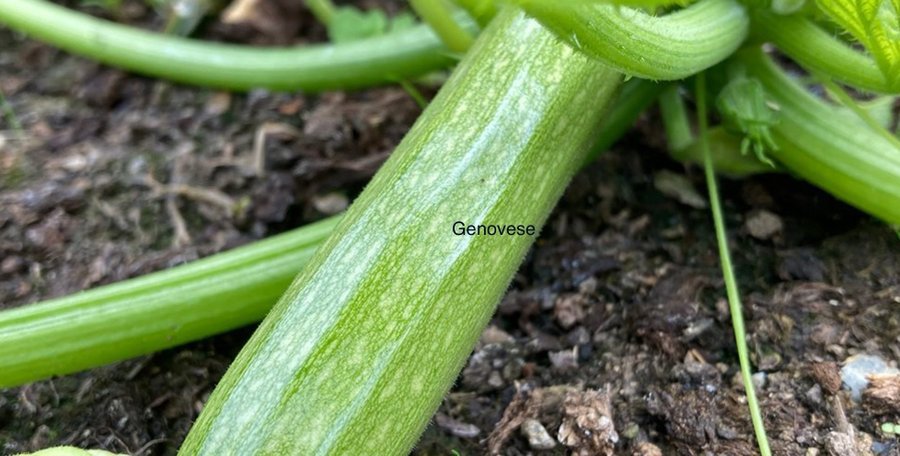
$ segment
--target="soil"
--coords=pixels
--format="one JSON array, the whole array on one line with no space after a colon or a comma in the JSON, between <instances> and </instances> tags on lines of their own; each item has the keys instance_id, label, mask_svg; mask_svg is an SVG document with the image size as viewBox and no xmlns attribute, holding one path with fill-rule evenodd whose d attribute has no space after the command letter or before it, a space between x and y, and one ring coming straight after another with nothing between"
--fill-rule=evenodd
<instances>
[{"instance_id":1,"label":"soil","mask_svg":"<svg viewBox=\"0 0 900 456\"><path fill-rule=\"evenodd\" d=\"M155 81L89 62L0 29L0 86L24 130L18 138L7 119L0 120L0 308L11 308L160 270L308 223L346 208L421 112L410 95L395 86L349 93L231 94ZM756 454L709 213L695 200L661 192L653 182L674 172L705 195L701 172L668 159L657 115L651 111L608 153L576 177L515 278L494 319L415 450L418 455L481 454L710 454L729 455ZM900 243L895 232L809 185L782 174L722 182L729 239L742 292L750 352L766 425L775 455L856 454L900 455L897 437L881 432L882 423L900 423L900 386L891 383L859 404L840 388L839 366L854 354L876 355L895 366L900 357ZM140 455L173 455L215 384L254 328L245 328L185 346L85 372L0 391L0 454L11 454L58 445L72 445ZM321 40L323 31L302 14L292 40ZM146 23L153 16L138 4L127 3L128 21ZM213 25L210 30L227 38L229 30ZM428 97L436 88L420 87Z\"/></svg>"}]
</instances>

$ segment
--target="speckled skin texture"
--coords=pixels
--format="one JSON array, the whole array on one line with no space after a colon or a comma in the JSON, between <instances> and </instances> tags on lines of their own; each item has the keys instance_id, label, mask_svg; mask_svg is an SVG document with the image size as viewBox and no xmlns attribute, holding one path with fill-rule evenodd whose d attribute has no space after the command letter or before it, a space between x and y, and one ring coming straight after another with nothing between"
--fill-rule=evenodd
<instances>
[{"instance_id":1,"label":"speckled skin texture","mask_svg":"<svg viewBox=\"0 0 900 456\"><path fill-rule=\"evenodd\" d=\"M334 233L264 321L217 388L179 454L246 455L405 454L411 448L451 384L534 238L530 236L456 236L450 227L458 219L473 224L531 224L540 227L597 135L596 126L623 76L579 54L522 13L506 10L491 23L451 78L353 206Z\"/></svg>"}]
</instances>

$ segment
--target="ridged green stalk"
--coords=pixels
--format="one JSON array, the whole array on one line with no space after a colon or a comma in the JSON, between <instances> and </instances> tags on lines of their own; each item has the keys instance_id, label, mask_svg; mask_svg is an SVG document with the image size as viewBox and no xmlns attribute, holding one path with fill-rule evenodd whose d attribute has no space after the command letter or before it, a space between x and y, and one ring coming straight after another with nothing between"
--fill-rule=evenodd
<instances>
[{"instance_id":1,"label":"ridged green stalk","mask_svg":"<svg viewBox=\"0 0 900 456\"><path fill-rule=\"evenodd\" d=\"M175 346L257 321L262 318L337 223L336 217L285 234L276 236L165 271L57 299L0 312L0 388L81 370Z\"/></svg>"},{"instance_id":2,"label":"ridged green stalk","mask_svg":"<svg viewBox=\"0 0 900 456\"><path fill-rule=\"evenodd\" d=\"M0 0L0 23L70 52L139 73L185 83L236 90L259 88L315 91L331 89L349 89L383 84L414 77L448 66L453 62L441 41L427 26L421 25L402 31L364 40L336 45L312 45L289 48L266 48L208 42L154 33L102 20L41 0ZM475 33L475 25L461 13L457 18L469 32Z\"/></svg>"},{"instance_id":3,"label":"ridged green stalk","mask_svg":"<svg viewBox=\"0 0 900 456\"><path fill-rule=\"evenodd\" d=\"M466 52L472 44L474 40L473 35L459 24L455 20L449 7L445 2L450 0L409 0L410 4L419 17L432 28L441 39L450 51L462 54Z\"/></svg>"},{"instance_id":4,"label":"ridged green stalk","mask_svg":"<svg viewBox=\"0 0 900 456\"><path fill-rule=\"evenodd\" d=\"M892 87L871 57L855 49L803 16L783 16L763 11L755 11L754 16L754 32L759 38L771 41L782 51L803 66L860 89L881 93L900 93L900 87Z\"/></svg>"},{"instance_id":5,"label":"ridged green stalk","mask_svg":"<svg viewBox=\"0 0 900 456\"><path fill-rule=\"evenodd\" d=\"M409 451L453 382L531 243L534 236L458 236L452 232L453 223L541 225L588 152L605 107L623 76L575 52L534 21L514 10L503 11L491 22L450 79L350 209L333 234L263 322L219 384L181 449L180 455L285 454L352 454L403 455Z\"/></svg>"},{"instance_id":6,"label":"ridged green stalk","mask_svg":"<svg viewBox=\"0 0 900 456\"><path fill-rule=\"evenodd\" d=\"M740 58L751 75L762 81L767 94L779 109L779 123L772 128L774 138L779 147L767 153L793 172L837 197L893 225L900 225L900 150L853 113L829 104L814 96L795 80L781 70L758 49L740 54Z\"/></svg>"},{"instance_id":7,"label":"ridged green stalk","mask_svg":"<svg viewBox=\"0 0 900 456\"><path fill-rule=\"evenodd\" d=\"M602 3L578 2L572 4L555 0L514 0L564 40L579 50L626 74L653 80L673 80L685 78L712 66L730 56L747 37L749 18L745 9L737 0L702 0L681 10L662 16L653 16L639 9Z\"/></svg>"}]
</instances>

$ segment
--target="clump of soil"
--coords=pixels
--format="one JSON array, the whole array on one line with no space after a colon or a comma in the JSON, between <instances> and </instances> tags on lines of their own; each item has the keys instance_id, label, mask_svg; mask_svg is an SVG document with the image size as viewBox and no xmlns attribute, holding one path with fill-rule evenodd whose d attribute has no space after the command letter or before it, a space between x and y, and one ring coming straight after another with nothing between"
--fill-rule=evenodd
<instances>
[{"instance_id":1,"label":"clump of soil","mask_svg":"<svg viewBox=\"0 0 900 456\"><path fill-rule=\"evenodd\" d=\"M76 58L2 30L0 34L0 86L25 128L21 139L5 132L0 153L0 307L9 308L163 269L319 219L345 208L392 150L420 112L410 96L396 88L316 95L256 92L240 95L179 86L131 75ZM662 151L660 122L651 112L611 151L576 177L516 277L488 329L414 452L418 454L729 454L756 454L709 215L662 194L653 183L658 172L683 174L703 193L698 171L670 161ZM875 378L859 404L840 386L840 362L863 352L895 364L900 358L900 250L895 233L814 188L783 175L722 182L727 220L742 292L754 377L775 454L900 454L896 437L880 432L883 422L900 422L896 378ZM0 392L0 452L7 454L64 444L144 455L173 455L207 397L253 328L246 328L161 353Z\"/></svg>"}]
</instances>

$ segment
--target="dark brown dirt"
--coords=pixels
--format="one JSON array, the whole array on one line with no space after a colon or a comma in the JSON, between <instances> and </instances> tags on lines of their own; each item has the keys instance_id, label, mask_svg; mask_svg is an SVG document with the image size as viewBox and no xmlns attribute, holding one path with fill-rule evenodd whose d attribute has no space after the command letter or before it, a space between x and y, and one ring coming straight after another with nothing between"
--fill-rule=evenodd
<instances>
[{"instance_id":1,"label":"dark brown dirt","mask_svg":"<svg viewBox=\"0 0 900 456\"><path fill-rule=\"evenodd\" d=\"M24 137L16 139L2 119L0 151L0 308L13 307L166 268L307 223L339 210L356 195L420 113L410 96L396 88L316 95L265 93L229 94L154 81L93 64L0 30L0 86L24 127ZM487 454L491 448L504 455L547 454L755 454L709 215L659 193L652 177L663 169L687 175L703 194L701 174L669 160L660 150L660 124L649 114L611 152L577 176L517 276L491 324L416 450L419 455ZM750 347L768 432L776 455L846 454L847 447L900 456L897 439L879 432L882 422L900 422L896 380L887 379L859 406L835 386L836 368L857 352L878 355L894 365L900 358L900 249L896 233L813 188L783 175L722 182L730 239L742 291ZM172 455L215 384L253 329L247 328L175 349L69 376L0 391L0 453L9 454L63 444L144 455ZM543 427L554 449L533 450L521 429L527 420L534 446ZM760 239L749 234L773 215L782 227ZM254 138L264 134L266 142L254 152Z\"/></svg>"}]
</instances>

